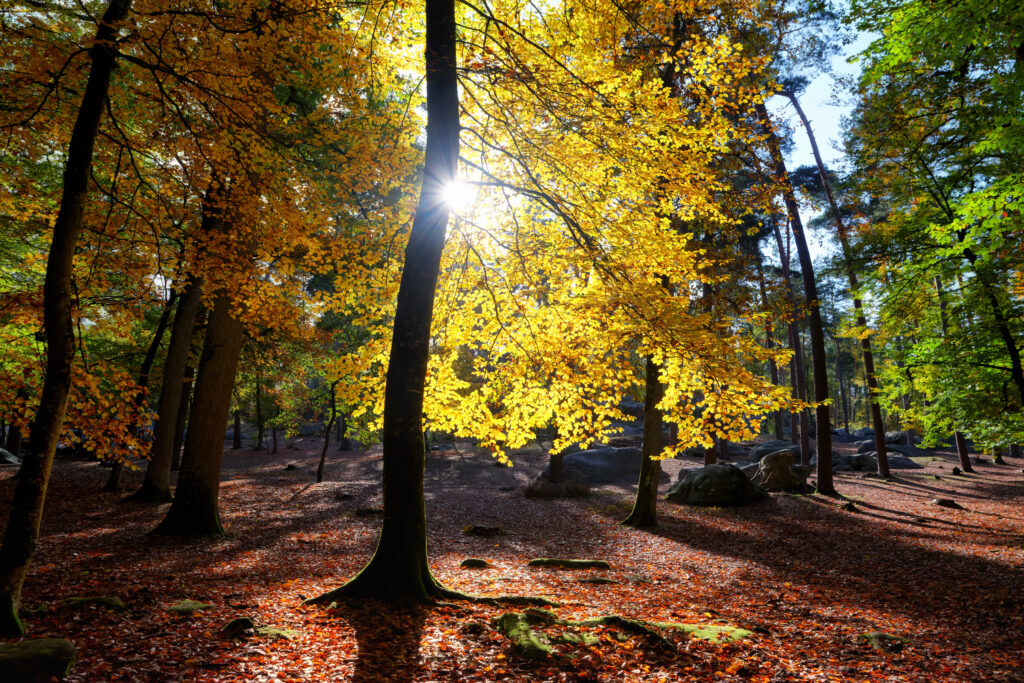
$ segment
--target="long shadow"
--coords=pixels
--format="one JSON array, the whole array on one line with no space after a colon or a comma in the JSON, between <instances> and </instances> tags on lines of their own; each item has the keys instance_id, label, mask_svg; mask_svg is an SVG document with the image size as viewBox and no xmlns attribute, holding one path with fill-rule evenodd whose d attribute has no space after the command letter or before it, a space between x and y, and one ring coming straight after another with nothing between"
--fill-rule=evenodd
<instances>
[{"instance_id":1,"label":"long shadow","mask_svg":"<svg viewBox=\"0 0 1024 683\"><path fill-rule=\"evenodd\" d=\"M1024 585L1024 567L1006 561L926 547L864 516L840 511L828 503L805 498L792 498L782 504L800 507L783 511L778 498L752 506L707 513L715 518L701 519L703 513L694 509L681 511L681 518L673 518L672 509L662 508L661 524L649 533L685 546L718 555L755 563L779 575L778 584L784 581L807 586L810 590L805 599L828 605L872 606L931 622L939 629L953 634L971 631L973 637L983 634L993 646L1010 647L1022 634L1008 627L1024 605L1024 598L1006 595L1008 586ZM738 530L734 525L715 525L716 517L739 518L753 529L748 532ZM789 524L783 534L781 523Z\"/></svg>"},{"instance_id":2,"label":"long shadow","mask_svg":"<svg viewBox=\"0 0 1024 683\"><path fill-rule=\"evenodd\" d=\"M376 601L346 603L326 612L319 618L326 622L342 620L354 631L358 649L354 672L351 679L352 683L395 683L413 680L420 663L421 642L428 613L427 608L417 605L384 603Z\"/></svg>"}]
</instances>

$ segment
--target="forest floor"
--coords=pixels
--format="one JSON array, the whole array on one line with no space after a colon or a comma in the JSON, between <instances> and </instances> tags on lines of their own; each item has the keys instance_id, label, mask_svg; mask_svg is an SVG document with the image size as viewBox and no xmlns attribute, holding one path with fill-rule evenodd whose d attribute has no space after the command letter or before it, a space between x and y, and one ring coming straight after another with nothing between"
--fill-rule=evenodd
<instances>
[{"instance_id":1,"label":"forest floor","mask_svg":"<svg viewBox=\"0 0 1024 683\"><path fill-rule=\"evenodd\" d=\"M57 460L38 551L24 592L27 607L50 606L28 620L29 637L68 637L80 650L71 681L613 681L680 680L1024 681L1024 487L1023 460L976 464L976 473L953 476L954 454L943 450L887 482L858 473L838 474L835 483L845 499L783 494L741 509L687 508L659 501L660 527L643 532L618 525L631 508L631 489L602 488L587 497L564 500L526 499L520 489L546 462L539 452L518 456L515 469L495 465L487 454L449 451L429 454L426 481L431 567L449 587L476 594L546 596L562 604L553 611L567 620L614 614L656 622L730 625L753 632L736 643L711 642L666 629L664 641L632 636L613 626L570 628L590 641L557 645L553 656L537 662L518 655L490 621L500 613L524 608L462 603L434 607L346 604L330 609L302 605L303 600L343 583L362 567L373 551L380 520L380 451L330 453L325 483L313 484L319 448L311 441L280 453L225 450L220 510L229 536L215 540L175 540L147 536L167 507L119 503L120 495L99 492L108 472L93 462ZM240 616L291 632L285 637L223 638L219 632L228 621ZM533 557L599 558L610 562L610 570L562 570L526 566ZM60 606L62 599L75 596L117 596L128 611ZM0 468L0 512L6 519L15 468ZM187 598L211 605L186 617L167 609ZM501 526L501 534L486 538L463 533L468 524ZM860 636L871 631L901 637L878 648ZM459 568L467 557L486 558L494 568L478 570ZM931 505L935 498L952 498L962 509ZM670 473L699 462L667 461ZM579 580L600 575L612 583L584 583ZM125 478L131 489L142 477L134 471Z\"/></svg>"}]
</instances>

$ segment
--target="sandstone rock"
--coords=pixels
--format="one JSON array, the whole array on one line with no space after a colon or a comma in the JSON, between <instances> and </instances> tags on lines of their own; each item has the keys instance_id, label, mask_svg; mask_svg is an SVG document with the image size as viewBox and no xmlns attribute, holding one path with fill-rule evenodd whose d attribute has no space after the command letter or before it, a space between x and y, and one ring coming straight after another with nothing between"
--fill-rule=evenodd
<instances>
[{"instance_id":1,"label":"sandstone rock","mask_svg":"<svg viewBox=\"0 0 1024 683\"><path fill-rule=\"evenodd\" d=\"M680 473L681 477L669 490L666 499L673 503L700 506L714 506L723 507L745 505L765 497L765 492L749 480L742 470L732 465L719 463L692 470L685 470Z\"/></svg>"},{"instance_id":2,"label":"sandstone rock","mask_svg":"<svg viewBox=\"0 0 1024 683\"><path fill-rule=\"evenodd\" d=\"M794 451L790 449L776 451L765 456L759 462L758 469L752 479L753 482L768 491L799 491L806 487L807 472L794 470Z\"/></svg>"}]
</instances>

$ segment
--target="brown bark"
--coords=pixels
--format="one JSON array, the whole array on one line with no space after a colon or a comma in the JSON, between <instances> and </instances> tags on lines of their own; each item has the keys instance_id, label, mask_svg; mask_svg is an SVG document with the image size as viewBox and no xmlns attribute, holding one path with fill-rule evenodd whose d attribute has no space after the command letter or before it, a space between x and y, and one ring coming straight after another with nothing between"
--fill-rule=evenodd
<instances>
[{"instance_id":1,"label":"brown bark","mask_svg":"<svg viewBox=\"0 0 1024 683\"><path fill-rule=\"evenodd\" d=\"M188 361L194 328L201 301L201 281L193 276L185 286L176 310L164 365L164 372L152 447L142 487L128 498L132 500L163 503L171 500L170 485L175 434L178 421L178 411L182 406L182 395L186 386L185 372Z\"/></svg>"},{"instance_id":2,"label":"brown bark","mask_svg":"<svg viewBox=\"0 0 1024 683\"><path fill-rule=\"evenodd\" d=\"M359 574L342 587L312 600L326 603L341 595L426 601L449 594L434 578L427 562L426 523L423 483L425 459L422 426L422 410L434 298L450 210L443 198L443 188L455 178L459 146L459 113L454 0L426 0L426 91L427 125L425 163L421 192L410 235L397 298L392 344L386 379L383 436L383 523L375 554Z\"/></svg>"},{"instance_id":3,"label":"brown bark","mask_svg":"<svg viewBox=\"0 0 1024 683\"><path fill-rule=\"evenodd\" d=\"M664 388L660 380L660 367L648 356L645 360L646 377L645 382L644 419L641 470L633 510L621 524L637 528L647 528L657 526L657 498L659 478L661 471L660 460L655 459L660 455L662 448L662 413L658 406L664 395Z\"/></svg>"},{"instance_id":4,"label":"brown bark","mask_svg":"<svg viewBox=\"0 0 1024 683\"><path fill-rule=\"evenodd\" d=\"M231 299L223 292L216 297L207 328L202 355L198 367L188 429L177 486L173 502L164 519L153 533L175 536L213 536L223 534L218 505L220 470L227 421L238 363L245 337L244 325L231 314Z\"/></svg>"},{"instance_id":5,"label":"brown bark","mask_svg":"<svg viewBox=\"0 0 1024 683\"><path fill-rule=\"evenodd\" d=\"M818 456L817 473L817 492L828 495L836 495L832 474L831 430L830 411L828 404L829 393L823 328L820 315L820 305L811 258L794 193L788 179L788 175L778 140L771 125L767 111L763 104L756 104L758 115L768 134L767 140L778 180L782 185L782 194L790 220L802 273L806 301L809 309L808 322L811 346L817 426L816 436Z\"/></svg>"},{"instance_id":6,"label":"brown bark","mask_svg":"<svg viewBox=\"0 0 1024 683\"><path fill-rule=\"evenodd\" d=\"M564 476L564 451L557 452L559 453L549 452L549 468L548 480L552 483L562 483Z\"/></svg>"}]
</instances>

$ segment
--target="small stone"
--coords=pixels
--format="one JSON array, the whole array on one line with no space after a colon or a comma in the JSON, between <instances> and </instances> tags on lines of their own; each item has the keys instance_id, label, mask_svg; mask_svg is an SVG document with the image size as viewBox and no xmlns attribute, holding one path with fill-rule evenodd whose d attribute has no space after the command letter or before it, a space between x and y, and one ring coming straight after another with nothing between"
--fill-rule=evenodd
<instances>
[{"instance_id":1,"label":"small stone","mask_svg":"<svg viewBox=\"0 0 1024 683\"><path fill-rule=\"evenodd\" d=\"M839 509L844 511L851 512L859 512L859 509L855 506L853 502L847 501L840 505L839 504Z\"/></svg>"},{"instance_id":2,"label":"small stone","mask_svg":"<svg viewBox=\"0 0 1024 683\"><path fill-rule=\"evenodd\" d=\"M232 639L241 638L252 634L255 630L255 621L250 617L244 616L230 620L220 631L221 636L228 639Z\"/></svg>"},{"instance_id":3,"label":"small stone","mask_svg":"<svg viewBox=\"0 0 1024 683\"><path fill-rule=\"evenodd\" d=\"M213 605L189 599L185 599L178 603L167 608L167 611L169 611L184 615L191 615L196 611L208 609L213 607Z\"/></svg>"},{"instance_id":4,"label":"small stone","mask_svg":"<svg viewBox=\"0 0 1024 683\"><path fill-rule=\"evenodd\" d=\"M269 626L263 626L256 628L256 635L270 638L292 640L298 636L300 632L290 629L280 628Z\"/></svg>"},{"instance_id":5,"label":"small stone","mask_svg":"<svg viewBox=\"0 0 1024 683\"><path fill-rule=\"evenodd\" d=\"M497 526L478 524L471 524L464 527L463 532L464 534L485 537L493 537L503 534L503 530L501 526Z\"/></svg>"},{"instance_id":6,"label":"small stone","mask_svg":"<svg viewBox=\"0 0 1024 683\"><path fill-rule=\"evenodd\" d=\"M959 467L954 466L951 472L954 475L959 475L962 473Z\"/></svg>"},{"instance_id":7,"label":"small stone","mask_svg":"<svg viewBox=\"0 0 1024 683\"><path fill-rule=\"evenodd\" d=\"M460 567L466 569L484 569L491 568L491 564L487 560L479 558L466 558L460 563Z\"/></svg>"},{"instance_id":8,"label":"small stone","mask_svg":"<svg viewBox=\"0 0 1024 683\"><path fill-rule=\"evenodd\" d=\"M953 509L965 509L955 501L951 499L937 498L930 501L930 504L942 507Z\"/></svg>"},{"instance_id":9,"label":"small stone","mask_svg":"<svg viewBox=\"0 0 1024 683\"><path fill-rule=\"evenodd\" d=\"M357 517L365 517L379 515L383 515L383 509L378 507L357 507L353 514Z\"/></svg>"},{"instance_id":10,"label":"small stone","mask_svg":"<svg viewBox=\"0 0 1024 683\"><path fill-rule=\"evenodd\" d=\"M354 495L350 493L336 493L334 496L335 499L341 501L348 501L353 499Z\"/></svg>"}]
</instances>

